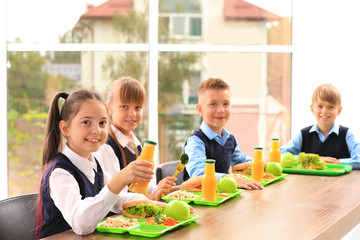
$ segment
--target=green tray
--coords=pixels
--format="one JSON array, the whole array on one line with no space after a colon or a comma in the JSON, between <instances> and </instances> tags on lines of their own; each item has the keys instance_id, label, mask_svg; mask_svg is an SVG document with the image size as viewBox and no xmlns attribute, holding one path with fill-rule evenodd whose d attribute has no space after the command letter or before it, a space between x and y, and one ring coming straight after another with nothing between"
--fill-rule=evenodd
<instances>
[{"instance_id":1,"label":"green tray","mask_svg":"<svg viewBox=\"0 0 360 240\"><path fill-rule=\"evenodd\" d=\"M207 201L201 200L202 193L200 192L192 192L195 194L199 195L199 198L194 199L193 202L196 204L203 205L216 206L222 203L227 200L232 198L241 194L241 192L246 191L243 189L237 189L237 191L233 193L226 193L229 194L229 197L216 197L216 201Z\"/></svg>"},{"instance_id":2,"label":"green tray","mask_svg":"<svg viewBox=\"0 0 360 240\"><path fill-rule=\"evenodd\" d=\"M275 176L275 178L273 179L263 179L263 183L262 181L261 183L264 187L272 183L282 180L284 180L285 176L289 175L287 174L283 174L279 176Z\"/></svg>"},{"instance_id":3,"label":"green tray","mask_svg":"<svg viewBox=\"0 0 360 240\"><path fill-rule=\"evenodd\" d=\"M282 180L284 180L285 176L289 175L288 174L284 174L284 172L282 175L278 176L273 176L276 178L272 179L263 179L263 181L261 183L264 187L272 183ZM251 179L251 175L246 175L247 178Z\"/></svg>"},{"instance_id":4,"label":"green tray","mask_svg":"<svg viewBox=\"0 0 360 240\"><path fill-rule=\"evenodd\" d=\"M195 193L197 192L190 192L193 193L198 196L195 197L190 199L186 199L180 198L179 200L189 203L196 199L200 198L200 195L198 194ZM164 196L161 198L167 202L169 202L173 200L178 200L178 198L171 198L171 196L169 197L170 194ZM182 190L178 190L173 193L177 192L184 191Z\"/></svg>"},{"instance_id":5,"label":"green tray","mask_svg":"<svg viewBox=\"0 0 360 240\"><path fill-rule=\"evenodd\" d=\"M200 215L195 215L191 214L189 219L188 219L184 221L178 221L179 223L175 225L171 226L165 226L149 224L146 224L146 219L137 219L139 223L136 225L132 226L128 228L106 228L101 226L105 221L105 220L99 223L96 228L99 232L122 234L128 232L133 235L136 235L148 237L155 237L160 235L166 232L183 225L189 224L196 221L196 219L200 217ZM113 218L119 217L122 216L120 215ZM124 218L129 218L124 216Z\"/></svg>"},{"instance_id":6,"label":"green tray","mask_svg":"<svg viewBox=\"0 0 360 240\"><path fill-rule=\"evenodd\" d=\"M128 229L128 231L131 235L135 235L147 237L156 237L166 232L176 228L183 225L189 224L196 221L200 216L201 215L190 215L190 218L184 221L179 221L179 223L172 226L167 226L155 225L143 223L141 223Z\"/></svg>"},{"instance_id":7,"label":"green tray","mask_svg":"<svg viewBox=\"0 0 360 240\"><path fill-rule=\"evenodd\" d=\"M335 176L350 172L352 170L352 166L351 165L341 164L326 164L327 168L322 170L304 169L297 169L293 167L297 167L297 164L296 164L291 168L283 168L283 172L288 173L300 174L313 175L331 176Z\"/></svg>"},{"instance_id":8,"label":"green tray","mask_svg":"<svg viewBox=\"0 0 360 240\"><path fill-rule=\"evenodd\" d=\"M138 218L137 221L138 219L139 224L132 226L128 228L110 228L100 226L107 220L102 221L99 223L98 224L96 228L99 232L106 232L111 233L122 234L128 232L128 229L129 229L140 224L141 223L146 221L146 219L142 219ZM110 217L112 218L123 217L127 219L131 219L131 218L121 215L116 216Z\"/></svg>"}]
</instances>

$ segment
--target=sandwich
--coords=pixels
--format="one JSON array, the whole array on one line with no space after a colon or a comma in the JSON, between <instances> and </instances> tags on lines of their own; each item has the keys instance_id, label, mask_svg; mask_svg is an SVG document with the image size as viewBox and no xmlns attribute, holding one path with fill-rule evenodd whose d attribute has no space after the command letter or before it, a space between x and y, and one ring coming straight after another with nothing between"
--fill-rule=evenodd
<instances>
[{"instance_id":1,"label":"sandwich","mask_svg":"<svg viewBox=\"0 0 360 240\"><path fill-rule=\"evenodd\" d=\"M166 203L148 200L136 200L132 201L129 201L124 203L122 207L123 208L122 213L124 216L134 218L146 218L160 215L165 214L165 211Z\"/></svg>"},{"instance_id":2,"label":"sandwich","mask_svg":"<svg viewBox=\"0 0 360 240\"><path fill-rule=\"evenodd\" d=\"M317 154L307 153L302 152L298 155L297 160L297 165L303 168L308 169L308 168L321 170L326 168L326 163L319 158L321 157Z\"/></svg>"},{"instance_id":3,"label":"sandwich","mask_svg":"<svg viewBox=\"0 0 360 240\"><path fill-rule=\"evenodd\" d=\"M181 184L180 187L181 190L185 190L191 192L200 192L202 191L201 187L201 183L203 175L200 176L192 177L190 178L186 181Z\"/></svg>"},{"instance_id":4,"label":"sandwich","mask_svg":"<svg viewBox=\"0 0 360 240\"><path fill-rule=\"evenodd\" d=\"M238 173L244 175L251 175L251 167L252 161L247 161L249 162L246 162L234 165L232 169L233 174L234 173Z\"/></svg>"}]
</instances>

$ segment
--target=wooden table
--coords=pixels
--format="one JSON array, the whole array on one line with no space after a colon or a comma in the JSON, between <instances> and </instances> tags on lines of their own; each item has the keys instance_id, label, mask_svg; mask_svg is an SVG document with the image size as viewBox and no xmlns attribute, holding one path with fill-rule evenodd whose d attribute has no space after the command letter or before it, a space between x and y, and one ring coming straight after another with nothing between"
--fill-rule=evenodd
<instances>
[{"instance_id":1,"label":"wooden table","mask_svg":"<svg viewBox=\"0 0 360 240\"><path fill-rule=\"evenodd\" d=\"M360 171L353 171L348 174L334 177L289 174L284 180L269 185L263 190L244 191L240 197L229 200L218 206L212 207L192 205L201 217L193 224L175 229L156 238L145 238L131 235L127 233L121 235L102 233L97 232L86 236L78 236L71 231L72 230L46 238L46 240L67 240L84 239L88 240L135 239L220 239L224 240L233 239L249 239L253 240L260 239L340 239L360 222Z\"/></svg>"}]
</instances>

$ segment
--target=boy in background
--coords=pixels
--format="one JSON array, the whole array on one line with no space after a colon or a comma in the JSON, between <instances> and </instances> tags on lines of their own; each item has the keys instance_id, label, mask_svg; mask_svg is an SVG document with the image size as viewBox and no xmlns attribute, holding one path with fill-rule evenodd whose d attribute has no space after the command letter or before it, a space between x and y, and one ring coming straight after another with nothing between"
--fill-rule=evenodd
<instances>
[{"instance_id":1,"label":"boy in background","mask_svg":"<svg viewBox=\"0 0 360 240\"><path fill-rule=\"evenodd\" d=\"M318 154L323 162L335 164L348 164L353 166L353 169L360 169L360 145L357 141L353 132L348 128L340 125L335 122L337 116L340 115L342 109L341 102L341 95L337 88L330 84L322 84L317 87L313 93L312 99L311 110L317 122L313 125L303 128L296 137L292 138L288 143L281 147L281 152L283 153L290 152L297 155L301 152Z\"/></svg>"},{"instance_id":2,"label":"boy in background","mask_svg":"<svg viewBox=\"0 0 360 240\"><path fill-rule=\"evenodd\" d=\"M209 78L201 83L198 87L197 92L199 102L196 107L198 113L203 119L200 129L195 131L188 139L185 144L184 151L189 157L189 161L186 165L184 173L184 181L191 177L198 176L204 174L205 164L205 159L215 159L215 173L218 179L229 174L229 168L234 165L253 160L240 151L238 142L234 136L228 131L224 127L230 116L230 88L228 84L222 80L217 78ZM260 183L254 180L245 178L232 176L237 182L239 188L252 189L262 189L263 187Z\"/></svg>"}]
</instances>

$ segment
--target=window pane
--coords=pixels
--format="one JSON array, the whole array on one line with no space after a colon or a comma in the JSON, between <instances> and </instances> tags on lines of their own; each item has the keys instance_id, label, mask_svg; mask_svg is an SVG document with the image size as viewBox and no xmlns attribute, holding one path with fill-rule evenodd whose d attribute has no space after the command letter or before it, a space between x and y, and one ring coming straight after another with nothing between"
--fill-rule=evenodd
<instances>
[{"instance_id":1,"label":"window pane","mask_svg":"<svg viewBox=\"0 0 360 240\"><path fill-rule=\"evenodd\" d=\"M189 25L188 33L179 38L176 32L170 32L165 41L162 34L159 35L159 39L168 43L184 43L188 44L191 39L193 44L218 44L241 45L291 45L291 1L285 0L259 0L237 1L232 0L212 1L192 0L193 7L189 7L188 1L166 0L168 1L160 1L159 6L159 17L168 16L171 20L180 15L185 18ZM160 29L159 33L163 32Z\"/></svg>"},{"instance_id":2,"label":"window pane","mask_svg":"<svg viewBox=\"0 0 360 240\"><path fill-rule=\"evenodd\" d=\"M175 36L178 35L184 35L185 33L185 18L181 17L174 17L173 20L173 33Z\"/></svg>"},{"instance_id":3,"label":"window pane","mask_svg":"<svg viewBox=\"0 0 360 240\"><path fill-rule=\"evenodd\" d=\"M200 1L198 0L160 0L159 3L159 8L160 12L165 12L190 13L200 13L201 11Z\"/></svg>"},{"instance_id":4,"label":"window pane","mask_svg":"<svg viewBox=\"0 0 360 240\"><path fill-rule=\"evenodd\" d=\"M190 22L189 26L190 32L189 34L193 36L201 36L201 18L190 18Z\"/></svg>"},{"instance_id":5,"label":"window pane","mask_svg":"<svg viewBox=\"0 0 360 240\"><path fill-rule=\"evenodd\" d=\"M160 156L160 162L176 160L181 153L186 140L194 130L198 129L202 121L195 108L197 101L196 91L198 84L209 76L222 78L230 85L232 94L231 105L231 116L225 128L235 135L240 145L240 150L252 157L254 146L261 146L268 152L271 137L278 137L283 144L290 139L290 83L291 55L286 53L180 53L160 53L159 70L159 142L164 144L159 146Z\"/></svg>"},{"instance_id":6,"label":"window pane","mask_svg":"<svg viewBox=\"0 0 360 240\"><path fill-rule=\"evenodd\" d=\"M147 0L133 1L135 0L119 1L112 1L98 0L90 1L95 4L87 4L83 1L60 0L56 1L40 0L29 1L23 0L12 0L8 2L8 31L7 36L9 42L15 42L18 37L22 43L72 43L76 42L89 43L147 43L148 19ZM26 21L21 21L18 19L26 19Z\"/></svg>"},{"instance_id":7,"label":"window pane","mask_svg":"<svg viewBox=\"0 0 360 240\"><path fill-rule=\"evenodd\" d=\"M147 65L147 54L139 52L124 53L120 52L47 52L43 54L36 52L8 52L9 67L8 72L8 150L9 176L9 196L13 196L37 191L41 172L41 150L49 105L54 95L61 90L69 92L74 89L86 88L94 89L106 97L106 91L109 84L119 76L131 76L139 80L146 88L148 81L145 69ZM147 138L147 111L145 106L142 122L135 131L135 135L142 141Z\"/></svg>"}]
</instances>

